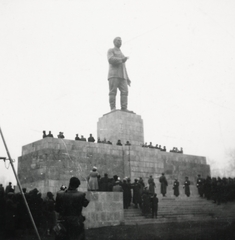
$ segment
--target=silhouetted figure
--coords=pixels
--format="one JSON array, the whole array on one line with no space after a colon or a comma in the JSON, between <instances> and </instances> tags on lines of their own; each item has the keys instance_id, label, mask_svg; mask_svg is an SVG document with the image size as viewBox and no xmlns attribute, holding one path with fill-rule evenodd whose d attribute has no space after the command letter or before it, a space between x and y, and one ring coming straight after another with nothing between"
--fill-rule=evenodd
<instances>
[{"instance_id":1,"label":"silhouetted figure","mask_svg":"<svg viewBox=\"0 0 235 240\"><path fill-rule=\"evenodd\" d=\"M183 153L183 149L182 146L180 150L178 150L178 153Z\"/></svg>"},{"instance_id":2,"label":"silhouetted figure","mask_svg":"<svg viewBox=\"0 0 235 240\"><path fill-rule=\"evenodd\" d=\"M57 137L62 139L65 138L63 134L63 132L59 132L59 135L58 133Z\"/></svg>"},{"instance_id":3,"label":"silhouetted figure","mask_svg":"<svg viewBox=\"0 0 235 240\"><path fill-rule=\"evenodd\" d=\"M130 142L128 140L125 145L126 146L131 146Z\"/></svg>"},{"instance_id":4,"label":"silhouetted figure","mask_svg":"<svg viewBox=\"0 0 235 240\"><path fill-rule=\"evenodd\" d=\"M88 182L88 190L93 191L98 191L99 189L98 182L98 178L99 174L97 170L97 167L93 166L93 168L90 172L88 179L89 179Z\"/></svg>"},{"instance_id":5,"label":"silhouetted figure","mask_svg":"<svg viewBox=\"0 0 235 240\"><path fill-rule=\"evenodd\" d=\"M202 179L200 174L199 174L197 179L197 183L198 193L200 196L201 197L203 197L203 179Z\"/></svg>"},{"instance_id":6,"label":"silhouetted figure","mask_svg":"<svg viewBox=\"0 0 235 240\"><path fill-rule=\"evenodd\" d=\"M161 152L162 150L161 145L160 144L158 148Z\"/></svg>"},{"instance_id":7,"label":"silhouetted figure","mask_svg":"<svg viewBox=\"0 0 235 240\"><path fill-rule=\"evenodd\" d=\"M117 144L115 145L122 146L121 140L118 140Z\"/></svg>"},{"instance_id":8,"label":"silhouetted figure","mask_svg":"<svg viewBox=\"0 0 235 240\"><path fill-rule=\"evenodd\" d=\"M159 181L161 184L161 193L165 198L165 195L167 191L167 189L168 183L164 174L163 172L162 175L159 179Z\"/></svg>"},{"instance_id":9,"label":"silhouetted figure","mask_svg":"<svg viewBox=\"0 0 235 240\"><path fill-rule=\"evenodd\" d=\"M155 192L154 194L151 198L150 200L151 204L152 212L152 218L157 218L158 207L158 203L159 201L157 197L157 195Z\"/></svg>"},{"instance_id":10,"label":"silhouetted figure","mask_svg":"<svg viewBox=\"0 0 235 240\"><path fill-rule=\"evenodd\" d=\"M67 191L63 193L57 194L56 201L55 209L59 214L58 220L61 220L61 224L63 225L66 230L65 231L65 235L62 239L56 236L56 240L61 239L65 240L69 239L72 240L76 239L83 240L85 239L85 232L84 225L85 217L83 217L82 212L83 207L87 207L89 203L89 202L85 197L85 193L78 191L77 189L80 185L80 180L76 177L72 177L70 180L69 187Z\"/></svg>"},{"instance_id":11,"label":"silhouetted figure","mask_svg":"<svg viewBox=\"0 0 235 240\"><path fill-rule=\"evenodd\" d=\"M147 146L150 148L154 148L154 145L153 147L152 142L149 142L151 143Z\"/></svg>"},{"instance_id":12,"label":"silhouetted figure","mask_svg":"<svg viewBox=\"0 0 235 240\"><path fill-rule=\"evenodd\" d=\"M6 186L5 193L6 197L9 192L14 192L14 190L12 186L12 184L10 181L8 186Z\"/></svg>"},{"instance_id":13,"label":"silhouetted figure","mask_svg":"<svg viewBox=\"0 0 235 240\"><path fill-rule=\"evenodd\" d=\"M52 137L53 139L53 135L50 130L49 133L47 136L48 137Z\"/></svg>"},{"instance_id":14,"label":"silhouetted figure","mask_svg":"<svg viewBox=\"0 0 235 240\"><path fill-rule=\"evenodd\" d=\"M93 136L92 135L91 133L88 139L88 142L95 142L95 140Z\"/></svg>"},{"instance_id":15,"label":"silhouetted figure","mask_svg":"<svg viewBox=\"0 0 235 240\"><path fill-rule=\"evenodd\" d=\"M81 135L81 139L79 140L84 141L86 141L86 137L85 139L83 135Z\"/></svg>"},{"instance_id":16,"label":"silhouetted figure","mask_svg":"<svg viewBox=\"0 0 235 240\"><path fill-rule=\"evenodd\" d=\"M153 177L152 179L152 175L151 174L148 180L149 188L149 192L150 194L154 194L155 192L155 188L156 186Z\"/></svg>"},{"instance_id":17,"label":"silhouetted figure","mask_svg":"<svg viewBox=\"0 0 235 240\"><path fill-rule=\"evenodd\" d=\"M47 196L43 203L43 207L45 219L46 221L47 231L47 235L50 236L52 232L53 228L55 225L56 216L55 213L55 200L54 200L52 192L47 192Z\"/></svg>"},{"instance_id":18,"label":"silhouetted figure","mask_svg":"<svg viewBox=\"0 0 235 240\"><path fill-rule=\"evenodd\" d=\"M148 145L147 142L143 144L142 147L146 147L147 149Z\"/></svg>"},{"instance_id":19,"label":"silhouetted figure","mask_svg":"<svg viewBox=\"0 0 235 240\"><path fill-rule=\"evenodd\" d=\"M101 142L100 137L98 137L97 143L102 143L102 140Z\"/></svg>"},{"instance_id":20,"label":"silhouetted figure","mask_svg":"<svg viewBox=\"0 0 235 240\"><path fill-rule=\"evenodd\" d=\"M113 145L112 144L112 142L108 141L107 140L107 144Z\"/></svg>"},{"instance_id":21,"label":"silhouetted figure","mask_svg":"<svg viewBox=\"0 0 235 240\"><path fill-rule=\"evenodd\" d=\"M146 218L150 217L151 212L151 208L150 197L151 196L147 188L146 187L143 191L143 193L141 197L142 205L141 203L142 209L142 213L144 217L145 215L145 219Z\"/></svg>"},{"instance_id":22,"label":"silhouetted figure","mask_svg":"<svg viewBox=\"0 0 235 240\"><path fill-rule=\"evenodd\" d=\"M101 142L105 144L108 142L106 142L106 138L103 138L105 139Z\"/></svg>"},{"instance_id":23,"label":"silhouetted figure","mask_svg":"<svg viewBox=\"0 0 235 240\"><path fill-rule=\"evenodd\" d=\"M46 132L47 131L43 131L43 138L46 138L47 137Z\"/></svg>"},{"instance_id":24,"label":"silhouetted figure","mask_svg":"<svg viewBox=\"0 0 235 240\"><path fill-rule=\"evenodd\" d=\"M99 190L105 192L109 191L109 180L107 172L106 174L105 172L104 177L102 177L99 181Z\"/></svg>"},{"instance_id":25,"label":"silhouetted figure","mask_svg":"<svg viewBox=\"0 0 235 240\"><path fill-rule=\"evenodd\" d=\"M166 147L165 146L160 150L166 152Z\"/></svg>"},{"instance_id":26,"label":"silhouetted figure","mask_svg":"<svg viewBox=\"0 0 235 240\"><path fill-rule=\"evenodd\" d=\"M190 195L190 180L189 182L188 177L185 177L185 179L184 186L182 187L184 187L186 196L189 197Z\"/></svg>"},{"instance_id":27,"label":"silhouetted figure","mask_svg":"<svg viewBox=\"0 0 235 240\"><path fill-rule=\"evenodd\" d=\"M179 182L176 178L173 184L174 195L177 197L179 196Z\"/></svg>"},{"instance_id":28,"label":"silhouetted figure","mask_svg":"<svg viewBox=\"0 0 235 240\"><path fill-rule=\"evenodd\" d=\"M159 147L157 143L155 147L157 149L159 149Z\"/></svg>"},{"instance_id":29,"label":"silhouetted figure","mask_svg":"<svg viewBox=\"0 0 235 240\"><path fill-rule=\"evenodd\" d=\"M80 139L77 133L75 139L75 140L79 141Z\"/></svg>"}]
</instances>

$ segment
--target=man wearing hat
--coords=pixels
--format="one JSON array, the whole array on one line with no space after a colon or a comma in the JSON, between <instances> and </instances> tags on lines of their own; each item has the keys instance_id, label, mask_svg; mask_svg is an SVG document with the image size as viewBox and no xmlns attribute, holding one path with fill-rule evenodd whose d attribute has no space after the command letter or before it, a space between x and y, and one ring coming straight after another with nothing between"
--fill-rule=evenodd
<instances>
[{"instance_id":1,"label":"man wearing hat","mask_svg":"<svg viewBox=\"0 0 235 240\"><path fill-rule=\"evenodd\" d=\"M46 222L47 228L47 234L48 236L51 235L53 228L55 224L55 209L54 205L55 203L54 196L52 192L47 192L47 196L45 200L44 201L43 206L44 214Z\"/></svg>"},{"instance_id":2,"label":"man wearing hat","mask_svg":"<svg viewBox=\"0 0 235 240\"><path fill-rule=\"evenodd\" d=\"M83 217L82 212L83 207L88 207L89 201L85 197L85 193L77 191L77 189L80 185L80 180L76 177L71 177L68 189L63 193L57 194L55 208L59 215L58 221L60 221L63 227L64 231L62 236L58 234L55 239L58 240L85 240L85 234L84 225L85 217Z\"/></svg>"}]
</instances>

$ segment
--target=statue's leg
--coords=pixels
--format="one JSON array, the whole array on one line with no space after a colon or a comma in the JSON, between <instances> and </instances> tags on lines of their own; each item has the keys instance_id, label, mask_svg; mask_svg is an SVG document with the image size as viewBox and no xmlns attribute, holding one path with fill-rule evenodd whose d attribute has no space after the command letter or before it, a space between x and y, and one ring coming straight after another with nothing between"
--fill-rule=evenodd
<instances>
[{"instance_id":1,"label":"statue's leg","mask_svg":"<svg viewBox=\"0 0 235 240\"><path fill-rule=\"evenodd\" d=\"M118 82L119 79L115 78L110 78L109 81L109 101L111 110L115 110L116 108L116 96L117 92Z\"/></svg>"},{"instance_id":2,"label":"statue's leg","mask_svg":"<svg viewBox=\"0 0 235 240\"><path fill-rule=\"evenodd\" d=\"M123 110L127 110L128 100L128 88L127 81L125 79L121 79L119 85L119 89L121 93L121 109Z\"/></svg>"}]
</instances>

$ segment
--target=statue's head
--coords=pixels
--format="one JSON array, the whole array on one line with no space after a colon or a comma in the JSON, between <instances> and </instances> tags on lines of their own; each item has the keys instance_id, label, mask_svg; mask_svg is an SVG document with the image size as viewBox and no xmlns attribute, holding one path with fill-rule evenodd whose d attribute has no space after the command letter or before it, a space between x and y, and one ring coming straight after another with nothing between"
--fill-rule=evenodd
<instances>
[{"instance_id":1,"label":"statue's head","mask_svg":"<svg viewBox=\"0 0 235 240\"><path fill-rule=\"evenodd\" d=\"M122 41L120 37L116 37L113 41L115 47L120 48L122 44Z\"/></svg>"}]
</instances>

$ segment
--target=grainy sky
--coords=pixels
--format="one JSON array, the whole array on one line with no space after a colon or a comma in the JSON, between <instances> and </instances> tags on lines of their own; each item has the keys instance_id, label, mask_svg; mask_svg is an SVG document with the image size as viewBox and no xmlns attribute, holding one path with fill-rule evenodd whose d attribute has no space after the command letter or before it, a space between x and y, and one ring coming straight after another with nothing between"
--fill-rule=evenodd
<instances>
[{"instance_id":1,"label":"grainy sky","mask_svg":"<svg viewBox=\"0 0 235 240\"><path fill-rule=\"evenodd\" d=\"M1 0L0 5L0 79L1 83L0 106L0 124L13 159L17 159L21 154L21 146L41 139L43 130L51 130L55 137L62 130L66 139L74 139L76 133L87 137L91 132L97 139L96 130L97 119L109 111L107 74L108 70L107 50L112 47L114 37L119 36L123 39L122 51L129 59L126 64L132 84L129 90L129 109L141 116L144 122L145 141L163 145L169 150L173 147L183 147L186 154L205 156L222 168L227 162L226 152L235 147L235 22L235 2L231 0L224 1L212 0L167 0L163 1L151 0L140 1L136 0L123 1L91 0L53 0L39 1L33 0L9 1ZM2 161L0 167L0 183L12 179L12 169L6 170ZM7 156L3 145L0 141L0 156Z\"/></svg>"}]
</instances>

